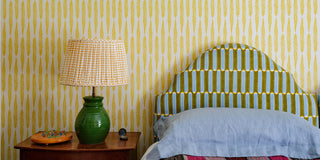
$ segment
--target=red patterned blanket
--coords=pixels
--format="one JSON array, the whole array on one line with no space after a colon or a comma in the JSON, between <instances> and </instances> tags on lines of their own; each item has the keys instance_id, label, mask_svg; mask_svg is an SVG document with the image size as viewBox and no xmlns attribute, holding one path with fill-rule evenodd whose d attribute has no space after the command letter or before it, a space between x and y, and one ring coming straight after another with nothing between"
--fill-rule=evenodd
<instances>
[{"instance_id":1,"label":"red patterned blanket","mask_svg":"<svg viewBox=\"0 0 320 160\"><path fill-rule=\"evenodd\" d=\"M180 155L176 156L165 159L163 160L305 160L307 159L302 159L290 158L282 156L278 156L262 157L211 157L195 156L183 155ZM313 159L316 160L320 160L320 159Z\"/></svg>"}]
</instances>

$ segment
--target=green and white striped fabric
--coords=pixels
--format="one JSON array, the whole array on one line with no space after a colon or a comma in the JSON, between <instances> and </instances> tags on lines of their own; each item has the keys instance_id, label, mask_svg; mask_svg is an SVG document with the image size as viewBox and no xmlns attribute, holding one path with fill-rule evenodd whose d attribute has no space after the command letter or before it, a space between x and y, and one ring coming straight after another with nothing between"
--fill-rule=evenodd
<instances>
[{"instance_id":1,"label":"green and white striped fabric","mask_svg":"<svg viewBox=\"0 0 320 160\"><path fill-rule=\"evenodd\" d=\"M291 113L298 115L307 120L316 126L319 126L317 101L314 95L308 94L301 89L294 80L292 75L273 61L265 54L259 50L249 46L241 44L225 44L207 50L202 54L184 71L176 75L169 89L156 97L155 121L161 116L167 116L191 109L195 108L214 107L254 108L259 109L278 110Z\"/></svg>"}]
</instances>

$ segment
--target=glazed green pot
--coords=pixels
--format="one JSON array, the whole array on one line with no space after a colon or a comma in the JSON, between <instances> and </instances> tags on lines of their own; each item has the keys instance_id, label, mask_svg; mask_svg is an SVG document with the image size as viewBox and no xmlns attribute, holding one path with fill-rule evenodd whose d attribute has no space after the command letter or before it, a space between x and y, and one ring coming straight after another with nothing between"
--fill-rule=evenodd
<instances>
[{"instance_id":1,"label":"glazed green pot","mask_svg":"<svg viewBox=\"0 0 320 160\"><path fill-rule=\"evenodd\" d=\"M103 143L109 131L110 127L110 122L109 117L105 109L104 108L102 103L103 97L97 96L87 96L82 98L85 100L83 107L79 113L76 119L75 124L75 128L76 134L81 144L94 144Z\"/></svg>"}]
</instances>

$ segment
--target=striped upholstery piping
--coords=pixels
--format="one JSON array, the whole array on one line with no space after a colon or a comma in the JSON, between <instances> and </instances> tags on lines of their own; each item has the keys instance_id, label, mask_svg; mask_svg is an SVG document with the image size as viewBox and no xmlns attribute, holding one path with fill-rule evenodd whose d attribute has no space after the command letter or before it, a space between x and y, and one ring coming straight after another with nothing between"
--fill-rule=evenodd
<instances>
[{"instance_id":1,"label":"striped upholstery piping","mask_svg":"<svg viewBox=\"0 0 320 160\"><path fill-rule=\"evenodd\" d=\"M250 108L259 109L278 110L295 114L305 119L314 125L319 126L318 108L316 97L303 91L296 83L292 75L276 63L269 57L261 51L247 45L239 44L224 44L207 50L202 54L182 72L176 75L168 90L160 94L156 98L156 107L154 115L155 121L162 116L169 116L187 110L195 108L216 107Z\"/></svg>"}]
</instances>

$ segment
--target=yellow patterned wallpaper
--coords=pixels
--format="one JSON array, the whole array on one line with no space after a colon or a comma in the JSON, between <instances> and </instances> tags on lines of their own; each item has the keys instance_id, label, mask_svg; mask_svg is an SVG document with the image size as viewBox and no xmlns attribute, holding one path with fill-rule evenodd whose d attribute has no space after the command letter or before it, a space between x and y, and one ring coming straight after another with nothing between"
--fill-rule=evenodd
<instances>
[{"instance_id":1,"label":"yellow patterned wallpaper","mask_svg":"<svg viewBox=\"0 0 320 160\"><path fill-rule=\"evenodd\" d=\"M263 0L166 0L2 0L1 15L1 95L1 159L18 159L18 152L13 146L33 133L40 130L55 129L73 130L75 117L82 105L82 97L90 94L90 88L82 88L61 86L58 82L59 72L68 38L92 38L121 39L126 42L130 76L130 84L126 86L110 88L106 87L98 88L98 94L104 96L104 104L110 116L112 123L111 131L116 131L123 126L130 131L142 131L139 143L138 150L140 157L152 141L152 116L156 94L166 89L174 75L183 69L205 49L226 42L236 42L245 43L261 49L285 68L292 72L300 85L308 91L315 92L319 90L319 74L318 69L320 65L319 44L320 1L314 0L271 0L267 1Z\"/></svg>"}]
</instances>

